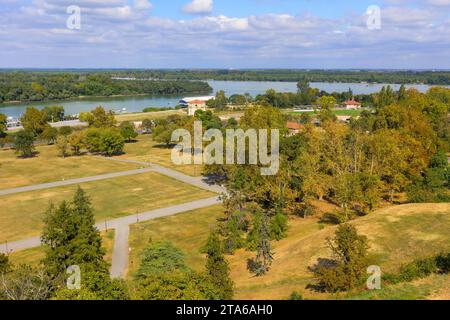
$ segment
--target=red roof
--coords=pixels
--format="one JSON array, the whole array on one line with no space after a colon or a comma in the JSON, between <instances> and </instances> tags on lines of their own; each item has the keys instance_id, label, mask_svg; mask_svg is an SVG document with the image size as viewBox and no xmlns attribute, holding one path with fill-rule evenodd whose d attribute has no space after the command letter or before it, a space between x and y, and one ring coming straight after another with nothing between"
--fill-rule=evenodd
<instances>
[{"instance_id":1,"label":"red roof","mask_svg":"<svg viewBox=\"0 0 450 320\"><path fill-rule=\"evenodd\" d=\"M362 104L354 100L348 100L343 103L346 105L356 105L360 106Z\"/></svg>"},{"instance_id":2,"label":"red roof","mask_svg":"<svg viewBox=\"0 0 450 320\"><path fill-rule=\"evenodd\" d=\"M287 122L287 128L290 130L300 130L302 126L302 125L296 122Z\"/></svg>"},{"instance_id":3,"label":"red roof","mask_svg":"<svg viewBox=\"0 0 450 320\"><path fill-rule=\"evenodd\" d=\"M198 104L196 105L202 104L206 104L206 102L202 100L192 100L194 101L190 101L189 104Z\"/></svg>"}]
</instances>

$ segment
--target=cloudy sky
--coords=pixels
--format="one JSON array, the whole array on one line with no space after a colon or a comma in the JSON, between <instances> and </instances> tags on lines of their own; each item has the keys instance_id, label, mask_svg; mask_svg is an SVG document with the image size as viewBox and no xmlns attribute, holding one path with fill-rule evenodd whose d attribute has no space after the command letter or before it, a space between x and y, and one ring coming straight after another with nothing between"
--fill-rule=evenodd
<instances>
[{"instance_id":1,"label":"cloudy sky","mask_svg":"<svg viewBox=\"0 0 450 320\"><path fill-rule=\"evenodd\" d=\"M179 68L394 68L417 69L450 69L450 0L237 0L0 0L0 68ZM72 5L80 8L79 30L76 11L67 11ZM375 10L367 10L374 5L380 7L380 21Z\"/></svg>"}]
</instances>

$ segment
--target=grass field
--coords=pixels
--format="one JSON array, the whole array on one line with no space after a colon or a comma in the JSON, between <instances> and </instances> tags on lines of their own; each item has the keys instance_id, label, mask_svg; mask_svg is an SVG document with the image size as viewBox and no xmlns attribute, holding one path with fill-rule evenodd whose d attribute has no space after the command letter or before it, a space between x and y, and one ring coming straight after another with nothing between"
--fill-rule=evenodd
<instances>
[{"instance_id":1,"label":"grass field","mask_svg":"<svg viewBox=\"0 0 450 320\"><path fill-rule=\"evenodd\" d=\"M293 218L289 221L290 226L287 239L273 243L275 258L271 271L265 277L255 278L246 270L246 260L254 256L251 252L240 250L233 256L228 257L230 263L232 275L236 285L235 299L285 299L294 291L299 291L307 298L330 298L329 295L316 292L306 288L313 280L312 273L307 269L316 263L318 258L329 257L330 253L325 243L327 238L333 235L336 227L321 225L316 218L307 219ZM400 266L420 257L425 257L450 249L450 204L413 204L384 208L354 222L360 233L368 236L371 247L371 253L384 272L396 272ZM209 231L209 226L213 225L224 209L219 206L132 226L130 246L132 250L129 276L133 273L139 264L139 255L150 239L157 240L165 239L171 241L186 253L189 265L196 270L202 270L205 262L204 257L200 252ZM432 293L443 291L444 278L436 277L419 285L414 294L418 296L428 297ZM391 289L385 292L386 297L396 292ZM406 288L404 298L408 297ZM367 298L363 295L356 298Z\"/></svg>"},{"instance_id":2,"label":"grass field","mask_svg":"<svg viewBox=\"0 0 450 320\"><path fill-rule=\"evenodd\" d=\"M152 112L143 113L145 112L138 113L134 113L117 115L115 117L117 121L117 122L132 121L141 121L145 119L148 119L153 120L168 117L166 116L177 114L182 115L186 115L186 112L182 110L177 110L173 109L175 110L162 111Z\"/></svg>"},{"instance_id":3,"label":"grass field","mask_svg":"<svg viewBox=\"0 0 450 320\"><path fill-rule=\"evenodd\" d=\"M0 150L0 189L5 189L44 183L98 175L108 173L138 169L138 165L110 161L89 156L62 158L58 156L58 152L55 146L40 146L36 148L39 153L35 158L22 159L17 157L13 150Z\"/></svg>"},{"instance_id":4,"label":"grass field","mask_svg":"<svg viewBox=\"0 0 450 320\"><path fill-rule=\"evenodd\" d=\"M200 176L203 170L201 165L174 165L171 158L172 149L161 145L154 141L152 139L151 135L141 135L137 138L137 142L127 144L125 148L125 154L117 158L119 158L150 162L176 170L191 176Z\"/></svg>"},{"instance_id":5,"label":"grass field","mask_svg":"<svg viewBox=\"0 0 450 320\"><path fill-rule=\"evenodd\" d=\"M98 223L108 219L115 218L179 204L213 196L213 194L153 172L81 184L80 186L86 191L91 198ZM76 185L30 192L0 197L0 243L22 239L33 236L39 235L43 225L43 216L50 202L56 203L71 199L77 187Z\"/></svg>"},{"instance_id":6,"label":"grass field","mask_svg":"<svg viewBox=\"0 0 450 320\"><path fill-rule=\"evenodd\" d=\"M29 249L21 251L14 252L9 255L10 262L14 265L27 264L33 266L39 265L40 261L45 257L45 253L43 247L36 247L38 248ZM115 231L111 229L109 232L101 232L103 248L106 250L105 259L108 263L111 263L114 243L114 239Z\"/></svg>"},{"instance_id":7,"label":"grass field","mask_svg":"<svg viewBox=\"0 0 450 320\"><path fill-rule=\"evenodd\" d=\"M202 270L204 265L204 256L200 253L202 245L206 242L210 230L215 224L218 218L223 216L223 207L220 205L210 207L169 217L133 225L131 226L129 244L132 249L130 256L130 262L128 272L128 277L130 277L136 272L140 262L140 255L143 249L152 241L167 240L172 242L178 247L182 249L186 256L186 260L189 266L196 270Z\"/></svg>"}]
</instances>

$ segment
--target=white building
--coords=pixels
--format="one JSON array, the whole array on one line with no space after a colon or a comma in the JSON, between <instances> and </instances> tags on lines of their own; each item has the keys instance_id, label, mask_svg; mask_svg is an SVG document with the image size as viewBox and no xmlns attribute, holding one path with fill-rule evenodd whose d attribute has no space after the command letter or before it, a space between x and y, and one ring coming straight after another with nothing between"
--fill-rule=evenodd
<instances>
[{"instance_id":1,"label":"white building","mask_svg":"<svg viewBox=\"0 0 450 320\"><path fill-rule=\"evenodd\" d=\"M343 103L344 107L348 110L356 110L361 109L362 105L362 104L354 100L348 100Z\"/></svg>"},{"instance_id":2,"label":"white building","mask_svg":"<svg viewBox=\"0 0 450 320\"><path fill-rule=\"evenodd\" d=\"M206 102L216 98L213 96L205 96L201 97L188 97L184 98L179 101L179 105L183 108L187 108L189 107L189 103L197 100L200 101Z\"/></svg>"},{"instance_id":3,"label":"white building","mask_svg":"<svg viewBox=\"0 0 450 320\"><path fill-rule=\"evenodd\" d=\"M199 110L206 111L206 101L202 100L193 100L188 103L188 115L190 116L194 116L196 112L197 111Z\"/></svg>"},{"instance_id":4,"label":"white building","mask_svg":"<svg viewBox=\"0 0 450 320\"><path fill-rule=\"evenodd\" d=\"M17 118L12 117L8 117L7 120L7 127L9 128L20 127L21 125L21 123L19 119Z\"/></svg>"}]
</instances>

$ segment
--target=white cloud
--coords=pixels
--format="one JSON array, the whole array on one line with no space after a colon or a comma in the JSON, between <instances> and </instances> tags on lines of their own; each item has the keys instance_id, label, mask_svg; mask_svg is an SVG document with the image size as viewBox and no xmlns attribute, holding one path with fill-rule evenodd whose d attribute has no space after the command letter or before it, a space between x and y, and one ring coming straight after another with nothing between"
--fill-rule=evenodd
<instances>
[{"instance_id":1,"label":"white cloud","mask_svg":"<svg viewBox=\"0 0 450 320\"><path fill-rule=\"evenodd\" d=\"M192 2L191 2L185 6L184 5L183 11L187 13L194 14L207 14L212 12L213 8L213 0L192 0Z\"/></svg>"},{"instance_id":2,"label":"white cloud","mask_svg":"<svg viewBox=\"0 0 450 320\"><path fill-rule=\"evenodd\" d=\"M153 5L147 0L135 0L134 3L134 8L138 10L149 10L153 8Z\"/></svg>"}]
</instances>

